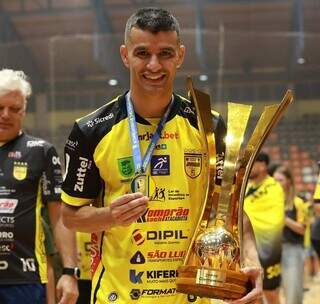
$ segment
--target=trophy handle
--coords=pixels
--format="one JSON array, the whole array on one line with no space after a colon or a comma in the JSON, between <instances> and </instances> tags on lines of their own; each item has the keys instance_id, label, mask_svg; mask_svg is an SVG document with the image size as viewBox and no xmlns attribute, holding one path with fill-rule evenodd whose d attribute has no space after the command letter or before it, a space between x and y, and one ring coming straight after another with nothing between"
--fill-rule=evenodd
<instances>
[{"instance_id":1,"label":"trophy handle","mask_svg":"<svg viewBox=\"0 0 320 304\"><path fill-rule=\"evenodd\" d=\"M205 229L209 220L212 207L211 198L208 194L213 192L216 169L216 158L215 139L213 131L213 121L211 111L211 104L209 95L194 88L193 83L191 77L187 77L187 83L188 95L190 99L192 99L196 109L198 120L198 125L201 136L205 138L204 142L206 146L205 145L205 150L208 152L206 164L206 179L207 183L205 186L205 198L201 206L201 216L198 221L193 234L190 244L193 244L196 237L199 231ZM189 260L193 246L189 246L184 261L184 265L191 263Z\"/></svg>"},{"instance_id":2,"label":"trophy handle","mask_svg":"<svg viewBox=\"0 0 320 304\"><path fill-rule=\"evenodd\" d=\"M240 257L241 265L243 265L243 217L243 205L247 183L249 178L249 175L256 157L268 136L283 115L287 108L293 102L293 95L291 90L287 90L280 104L271 105L265 107L253 132L249 140L245 150L244 155L240 163L240 166L236 180L234 198L239 198L239 202L234 202L234 206L239 207L232 211L234 212L238 212L238 223L233 223L239 228L240 250Z\"/></svg>"}]
</instances>

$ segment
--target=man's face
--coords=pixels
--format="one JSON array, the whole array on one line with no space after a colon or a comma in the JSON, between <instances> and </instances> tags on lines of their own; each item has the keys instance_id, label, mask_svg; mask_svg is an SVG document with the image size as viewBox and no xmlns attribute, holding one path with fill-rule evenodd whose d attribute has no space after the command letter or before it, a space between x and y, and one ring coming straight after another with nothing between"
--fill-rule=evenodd
<instances>
[{"instance_id":1,"label":"man's face","mask_svg":"<svg viewBox=\"0 0 320 304\"><path fill-rule=\"evenodd\" d=\"M177 68L179 68L183 61L185 49L178 41L177 33L174 31L159 32L155 34L148 31L144 31L136 28L132 28L126 45L122 45L120 49L121 56L124 63L130 70L130 75L131 87L138 91L155 93L172 91L173 87L173 83L176 73Z\"/></svg>"},{"instance_id":2,"label":"man's face","mask_svg":"<svg viewBox=\"0 0 320 304\"><path fill-rule=\"evenodd\" d=\"M250 175L250 179L255 179L267 174L267 166L265 162L261 161L255 161L251 170Z\"/></svg>"},{"instance_id":3,"label":"man's face","mask_svg":"<svg viewBox=\"0 0 320 304\"><path fill-rule=\"evenodd\" d=\"M0 142L5 142L9 141L13 139L18 135L20 130L21 130L23 118L25 114L25 101L23 97L19 91L13 91L4 95L0 96Z\"/></svg>"}]
</instances>

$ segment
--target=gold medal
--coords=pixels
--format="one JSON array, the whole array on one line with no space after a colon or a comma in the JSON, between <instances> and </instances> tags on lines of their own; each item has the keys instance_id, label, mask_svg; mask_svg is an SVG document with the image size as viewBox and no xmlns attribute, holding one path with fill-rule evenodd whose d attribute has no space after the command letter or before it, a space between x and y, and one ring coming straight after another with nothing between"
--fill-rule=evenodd
<instances>
[{"instance_id":1,"label":"gold medal","mask_svg":"<svg viewBox=\"0 0 320 304\"><path fill-rule=\"evenodd\" d=\"M140 192L149 197L153 195L155 191L155 184L153 179L148 175L141 173L135 175L131 182L131 189L132 193L136 192Z\"/></svg>"}]
</instances>

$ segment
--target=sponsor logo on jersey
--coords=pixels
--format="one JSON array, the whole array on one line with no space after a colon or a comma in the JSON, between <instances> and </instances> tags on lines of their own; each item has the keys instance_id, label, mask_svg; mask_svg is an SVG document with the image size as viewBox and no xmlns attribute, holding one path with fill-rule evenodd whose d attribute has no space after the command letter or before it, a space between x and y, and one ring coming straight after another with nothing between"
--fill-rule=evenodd
<instances>
[{"instance_id":1,"label":"sponsor logo on jersey","mask_svg":"<svg viewBox=\"0 0 320 304\"><path fill-rule=\"evenodd\" d=\"M132 282L134 284L142 284L142 280L141 278L144 272L136 272L136 270L130 269L129 276L130 282Z\"/></svg>"},{"instance_id":2,"label":"sponsor logo on jersey","mask_svg":"<svg viewBox=\"0 0 320 304\"><path fill-rule=\"evenodd\" d=\"M8 153L8 158L19 159L22 157L22 153L19 151L12 151Z\"/></svg>"},{"instance_id":3,"label":"sponsor logo on jersey","mask_svg":"<svg viewBox=\"0 0 320 304\"><path fill-rule=\"evenodd\" d=\"M153 194L150 199L150 201L158 201L163 202L167 199L166 198L165 188L155 187L155 190Z\"/></svg>"},{"instance_id":4,"label":"sponsor logo on jersey","mask_svg":"<svg viewBox=\"0 0 320 304\"><path fill-rule=\"evenodd\" d=\"M153 155L151 159L151 175L156 176L170 175L170 156L168 155Z\"/></svg>"},{"instance_id":5,"label":"sponsor logo on jersey","mask_svg":"<svg viewBox=\"0 0 320 304\"><path fill-rule=\"evenodd\" d=\"M130 296L132 300L138 300L140 298L140 294L141 294L139 289L132 289L130 292Z\"/></svg>"},{"instance_id":6,"label":"sponsor logo on jersey","mask_svg":"<svg viewBox=\"0 0 320 304\"><path fill-rule=\"evenodd\" d=\"M85 180L86 173L90 165L90 163L88 159L83 157L79 157L80 165L77 169L77 173L76 175L77 177L76 182L74 186L74 191L83 192L84 182L84 178Z\"/></svg>"},{"instance_id":7,"label":"sponsor logo on jersey","mask_svg":"<svg viewBox=\"0 0 320 304\"><path fill-rule=\"evenodd\" d=\"M9 244L1 244L0 247L0 254L1 254L5 255L10 253L14 248L14 243L12 242Z\"/></svg>"},{"instance_id":8,"label":"sponsor logo on jersey","mask_svg":"<svg viewBox=\"0 0 320 304\"><path fill-rule=\"evenodd\" d=\"M145 262L145 258L143 254L139 251L137 251L132 257L130 260L130 263L133 264L144 264Z\"/></svg>"},{"instance_id":9,"label":"sponsor logo on jersey","mask_svg":"<svg viewBox=\"0 0 320 304\"><path fill-rule=\"evenodd\" d=\"M132 234L132 239L133 243L134 243L139 246L140 245L144 243L145 239L145 237L143 231L139 229L135 229Z\"/></svg>"},{"instance_id":10,"label":"sponsor logo on jersey","mask_svg":"<svg viewBox=\"0 0 320 304\"><path fill-rule=\"evenodd\" d=\"M147 231L146 235L146 239L149 240L161 240L176 239L174 240L188 239L188 235L184 235L184 231L182 230L154 230L152 231Z\"/></svg>"},{"instance_id":11,"label":"sponsor logo on jersey","mask_svg":"<svg viewBox=\"0 0 320 304\"><path fill-rule=\"evenodd\" d=\"M15 218L12 216L0 216L0 226L12 226L15 222Z\"/></svg>"},{"instance_id":12,"label":"sponsor logo on jersey","mask_svg":"<svg viewBox=\"0 0 320 304\"><path fill-rule=\"evenodd\" d=\"M147 255L146 255L148 262L164 262L181 261L184 259L186 252L186 250L173 250L169 251L161 250L153 250L155 251L151 251L147 252Z\"/></svg>"},{"instance_id":13,"label":"sponsor logo on jersey","mask_svg":"<svg viewBox=\"0 0 320 304\"><path fill-rule=\"evenodd\" d=\"M60 165L60 160L58 156L53 156L52 159L52 164L55 165Z\"/></svg>"},{"instance_id":14,"label":"sponsor logo on jersey","mask_svg":"<svg viewBox=\"0 0 320 304\"><path fill-rule=\"evenodd\" d=\"M155 146L155 150L166 150L167 149L167 145L165 144L158 144Z\"/></svg>"},{"instance_id":15,"label":"sponsor logo on jersey","mask_svg":"<svg viewBox=\"0 0 320 304\"><path fill-rule=\"evenodd\" d=\"M171 209L152 209L148 208L144 214L137 220L138 223L149 222L171 221L186 221L188 218L189 210L188 208L178 207L179 208Z\"/></svg>"},{"instance_id":16,"label":"sponsor logo on jersey","mask_svg":"<svg viewBox=\"0 0 320 304\"><path fill-rule=\"evenodd\" d=\"M26 146L30 148L33 147L41 147L43 146L45 142L42 140L30 140L32 141L27 141Z\"/></svg>"},{"instance_id":17,"label":"sponsor logo on jersey","mask_svg":"<svg viewBox=\"0 0 320 304\"><path fill-rule=\"evenodd\" d=\"M198 177L200 175L202 168L202 154L190 153L184 153L184 164L185 172L189 177L194 178Z\"/></svg>"},{"instance_id":18,"label":"sponsor logo on jersey","mask_svg":"<svg viewBox=\"0 0 320 304\"><path fill-rule=\"evenodd\" d=\"M114 291L112 292L108 295L108 298L109 302L115 302L118 298L118 294Z\"/></svg>"},{"instance_id":19,"label":"sponsor logo on jersey","mask_svg":"<svg viewBox=\"0 0 320 304\"><path fill-rule=\"evenodd\" d=\"M73 141L69 139L67 139L66 142L66 147L70 149L71 150L75 150L77 148L78 144L79 144L77 140L75 141Z\"/></svg>"},{"instance_id":20,"label":"sponsor logo on jersey","mask_svg":"<svg viewBox=\"0 0 320 304\"><path fill-rule=\"evenodd\" d=\"M94 120L90 120L86 123L88 127L92 127L96 125L104 122L109 120L110 119L111 119L115 116L113 115L115 114L111 113L106 116L101 118L99 117L95 118Z\"/></svg>"},{"instance_id":21,"label":"sponsor logo on jersey","mask_svg":"<svg viewBox=\"0 0 320 304\"><path fill-rule=\"evenodd\" d=\"M180 138L179 133L177 132L168 132L165 130L161 133L160 138L160 139L167 140L176 140ZM146 132L142 134L138 135L139 140L142 141L148 141L152 138L154 134L150 132L146 131L148 132Z\"/></svg>"},{"instance_id":22,"label":"sponsor logo on jersey","mask_svg":"<svg viewBox=\"0 0 320 304\"><path fill-rule=\"evenodd\" d=\"M8 267L8 262L4 260L0 260L0 270L6 270Z\"/></svg>"},{"instance_id":23,"label":"sponsor logo on jersey","mask_svg":"<svg viewBox=\"0 0 320 304\"><path fill-rule=\"evenodd\" d=\"M197 296L193 295L188 295L188 301L192 303L196 301L197 300Z\"/></svg>"},{"instance_id":24,"label":"sponsor logo on jersey","mask_svg":"<svg viewBox=\"0 0 320 304\"><path fill-rule=\"evenodd\" d=\"M189 114L195 114L194 109L191 109L191 107L187 106L184 110L183 112Z\"/></svg>"},{"instance_id":25,"label":"sponsor logo on jersey","mask_svg":"<svg viewBox=\"0 0 320 304\"><path fill-rule=\"evenodd\" d=\"M20 258L20 260L22 263L22 271L25 272L35 272L36 270L35 262L33 258Z\"/></svg>"},{"instance_id":26,"label":"sponsor logo on jersey","mask_svg":"<svg viewBox=\"0 0 320 304\"><path fill-rule=\"evenodd\" d=\"M118 168L121 175L126 178L130 177L134 175L134 164L132 156L131 157L127 157L118 159Z\"/></svg>"},{"instance_id":27,"label":"sponsor logo on jersey","mask_svg":"<svg viewBox=\"0 0 320 304\"><path fill-rule=\"evenodd\" d=\"M130 292L130 296L132 300L137 300L141 297L145 297L158 298L160 295L160 297L164 295L172 295L176 294L176 288L170 288L166 289L141 289L143 290L137 289L132 289Z\"/></svg>"},{"instance_id":28,"label":"sponsor logo on jersey","mask_svg":"<svg viewBox=\"0 0 320 304\"><path fill-rule=\"evenodd\" d=\"M5 240L13 240L14 238L14 234L13 232L1 231L0 232L0 239Z\"/></svg>"},{"instance_id":29,"label":"sponsor logo on jersey","mask_svg":"<svg viewBox=\"0 0 320 304\"><path fill-rule=\"evenodd\" d=\"M11 214L14 213L16 206L17 208L18 200L16 199L0 199L0 213L7 213Z\"/></svg>"},{"instance_id":30,"label":"sponsor logo on jersey","mask_svg":"<svg viewBox=\"0 0 320 304\"><path fill-rule=\"evenodd\" d=\"M20 180L20 181L25 179L27 175L27 172L28 166L26 162L14 162L13 167L13 175L15 179Z\"/></svg>"},{"instance_id":31,"label":"sponsor logo on jersey","mask_svg":"<svg viewBox=\"0 0 320 304\"><path fill-rule=\"evenodd\" d=\"M91 264L91 271L92 275L94 274L100 262L100 254L99 245L100 241L99 237L97 233L92 233L91 236Z\"/></svg>"},{"instance_id":32,"label":"sponsor logo on jersey","mask_svg":"<svg viewBox=\"0 0 320 304\"><path fill-rule=\"evenodd\" d=\"M133 269L129 269L129 277L130 281L134 284L141 284L143 283L142 276L146 279L148 283L162 283L172 282L176 281L174 280L178 275L178 274L177 270L159 270L141 271L137 271Z\"/></svg>"}]
</instances>

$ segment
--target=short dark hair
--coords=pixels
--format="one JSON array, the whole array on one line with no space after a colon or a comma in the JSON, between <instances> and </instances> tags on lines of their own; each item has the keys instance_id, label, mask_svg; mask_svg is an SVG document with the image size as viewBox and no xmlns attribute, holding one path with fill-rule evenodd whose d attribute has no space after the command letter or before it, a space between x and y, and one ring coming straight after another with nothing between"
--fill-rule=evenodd
<instances>
[{"instance_id":1,"label":"short dark hair","mask_svg":"<svg viewBox=\"0 0 320 304\"><path fill-rule=\"evenodd\" d=\"M125 43L128 39L130 34L131 29L134 27L142 30L151 32L151 33L155 34L161 31L174 31L177 33L178 41L180 40L180 27L178 22L176 18L168 11L164 9L160 8L152 7L142 8L132 15L131 15L127 21L125 31Z\"/></svg>"},{"instance_id":2,"label":"short dark hair","mask_svg":"<svg viewBox=\"0 0 320 304\"><path fill-rule=\"evenodd\" d=\"M268 154L264 153L265 152L260 152L257 156L255 160L256 161L263 162L268 166L270 162L270 158L269 158Z\"/></svg>"}]
</instances>

